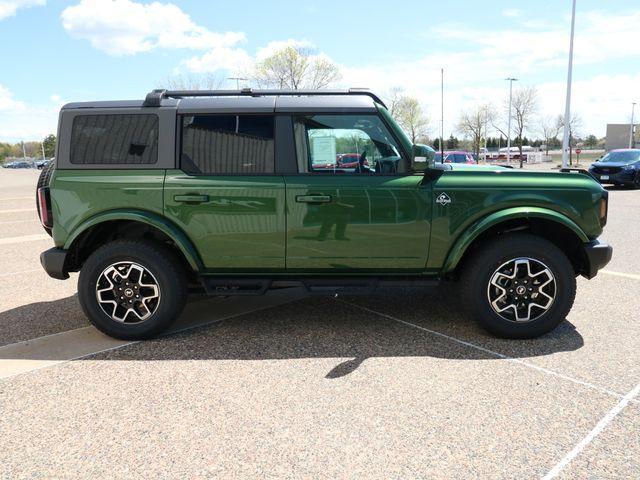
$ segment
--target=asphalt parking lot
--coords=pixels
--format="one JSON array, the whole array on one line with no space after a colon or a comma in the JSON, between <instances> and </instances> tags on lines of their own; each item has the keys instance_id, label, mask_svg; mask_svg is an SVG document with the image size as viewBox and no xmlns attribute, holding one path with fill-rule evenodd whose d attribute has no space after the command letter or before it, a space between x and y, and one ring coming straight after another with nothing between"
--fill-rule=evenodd
<instances>
[{"instance_id":1,"label":"asphalt parking lot","mask_svg":"<svg viewBox=\"0 0 640 480\"><path fill-rule=\"evenodd\" d=\"M49 278L39 266L38 255L52 244L37 222L33 194L38 171L0 171L0 478L519 478L640 478L640 254L640 191L613 189L610 194L609 223L604 236L615 248L613 261L594 280L579 279L575 306L566 321L552 333L532 341L511 341L492 338L458 314L456 293L442 288L430 290L395 290L364 297L342 298L306 297L300 290L283 291L255 298L193 299L171 334L148 342L120 342L103 336L87 324L75 295L75 277L63 283Z\"/></svg>"}]
</instances>

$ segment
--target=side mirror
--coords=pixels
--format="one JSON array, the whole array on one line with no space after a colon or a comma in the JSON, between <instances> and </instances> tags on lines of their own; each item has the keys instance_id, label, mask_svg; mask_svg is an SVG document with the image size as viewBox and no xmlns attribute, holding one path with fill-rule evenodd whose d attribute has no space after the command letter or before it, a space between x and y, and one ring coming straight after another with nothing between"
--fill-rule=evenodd
<instances>
[{"instance_id":1,"label":"side mirror","mask_svg":"<svg viewBox=\"0 0 640 480\"><path fill-rule=\"evenodd\" d=\"M413 161L415 169L428 168L434 165L435 161L435 150L427 145L421 144L414 144L413 147Z\"/></svg>"}]
</instances>

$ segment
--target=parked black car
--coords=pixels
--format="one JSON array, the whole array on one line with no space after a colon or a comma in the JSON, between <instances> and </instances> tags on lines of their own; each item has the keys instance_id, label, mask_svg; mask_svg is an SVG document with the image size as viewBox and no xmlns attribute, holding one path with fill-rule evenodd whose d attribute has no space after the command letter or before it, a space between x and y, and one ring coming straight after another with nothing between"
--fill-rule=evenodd
<instances>
[{"instance_id":1,"label":"parked black car","mask_svg":"<svg viewBox=\"0 0 640 480\"><path fill-rule=\"evenodd\" d=\"M640 189L640 149L620 149L611 151L595 163L590 166L589 172L603 184L612 184L629 186L633 188Z\"/></svg>"},{"instance_id":2,"label":"parked black car","mask_svg":"<svg viewBox=\"0 0 640 480\"><path fill-rule=\"evenodd\" d=\"M19 169L28 168L34 168L34 164L30 162L26 161L15 161L7 163L2 167L7 168Z\"/></svg>"}]
</instances>

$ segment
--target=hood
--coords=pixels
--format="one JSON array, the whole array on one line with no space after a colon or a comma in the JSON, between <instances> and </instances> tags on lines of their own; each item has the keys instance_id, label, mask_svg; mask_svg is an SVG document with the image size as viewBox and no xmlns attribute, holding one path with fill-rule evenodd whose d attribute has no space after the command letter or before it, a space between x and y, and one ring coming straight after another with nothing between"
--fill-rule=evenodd
<instances>
[{"instance_id":1,"label":"hood","mask_svg":"<svg viewBox=\"0 0 640 480\"><path fill-rule=\"evenodd\" d=\"M627 162L596 162L591 164L591 168L595 167L606 168L616 168L623 167L627 165L633 164L636 162L634 161L631 161Z\"/></svg>"}]
</instances>

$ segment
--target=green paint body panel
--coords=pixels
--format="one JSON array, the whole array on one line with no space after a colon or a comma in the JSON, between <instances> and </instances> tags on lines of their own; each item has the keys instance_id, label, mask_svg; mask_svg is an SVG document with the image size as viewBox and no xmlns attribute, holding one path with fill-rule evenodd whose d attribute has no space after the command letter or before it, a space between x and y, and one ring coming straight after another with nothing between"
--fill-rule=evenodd
<instances>
[{"instance_id":1,"label":"green paint body panel","mask_svg":"<svg viewBox=\"0 0 640 480\"><path fill-rule=\"evenodd\" d=\"M126 210L140 210L163 217L163 187L165 170L133 170L54 170L51 182L52 213L55 220L53 230L54 243L59 247L67 244L68 238L77 233L77 229L86 221L98 214L111 211Z\"/></svg>"},{"instance_id":2,"label":"green paint body panel","mask_svg":"<svg viewBox=\"0 0 640 480\"><path fill-rule=\"evenodd\" d=\"M285 185L283 177L278 175L244 176L191 176L179 170L169 170L166 176L164 202L166 218L173 222L189 236L200 254L205 268L216 273L261 272L271 272L285 269ZM204 196L196 202L188 202L188 196Z\"/></svg>"},{"instance_id":3,"label":"green paint body panel","mask_svg":"<svg viewBox=\"0 0 640 480\"><path fill-rule=\"evenodd\" d=\"M163 211L163 187L165 174L165 170L55 170L50 184L54 222L53 237L55 245L62 248L69 249L80 235L92 227L104 222L122 220L136 221L155 227L170 237L181 250L190 266L197 271L203 270L202 263L196 250L187 235L165 217Z\"/></svg>"},{"instance_id":4,"label":"green paint body panel","mask_svg":"<svg viewBox=\"0 0 640 480\"><path fill-rule=\"evenodd\" d=\"M603 188L587 175L523 171L490 167L454 166L452 170L446 172L433 183L433 198L444 192L452 199L449 205L434 204L431 245L427 270L445 273L452 270L475 238L488 228L504 221L516 218L543 218L554 221L572 230L581 241L586 242L601 235L598 204L603 195Z\"/></svg>"},{"instance_id":5,"label":"green paint body panel","mask_svg":"<svg viewBox=\"0 0 640 480\"><path fill-rule=\"evenodd\" d=\"M312 174L286 176L287 216L287 270L299 273L329 271L338 273L367 272L422 272L426 264L429 244L432 201L430 184L422 185L423 175L412 175L399 177L368 175L335 175ZM330 203L304 203L304 197L322 196L330 198Z\"/></svg>"}]
</instances>

